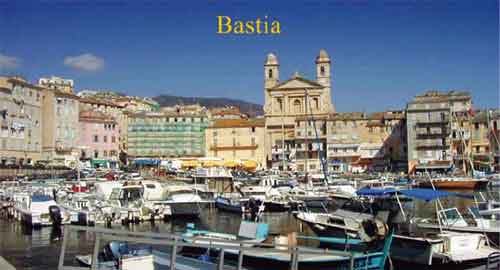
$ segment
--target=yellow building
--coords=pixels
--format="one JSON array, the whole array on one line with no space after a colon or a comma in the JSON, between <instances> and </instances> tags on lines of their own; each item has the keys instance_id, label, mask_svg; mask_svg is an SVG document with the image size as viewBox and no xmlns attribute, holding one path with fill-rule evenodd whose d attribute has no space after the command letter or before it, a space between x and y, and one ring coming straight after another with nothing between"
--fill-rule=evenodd
<instances>
[{"instance_id":1,"label":"yellow building","mask_svg":"<svg viewBox=\"0 0 500 270\"><path fill-rule=\"evenodd\" d=\"M406 131L405 114L401 111L389 111L385 112L377 112L368 115L360 112L344 113L335 113L330 115L327 122L327 156L329 170L333 172L356 172L370 170L375 170L379 171L388 170L405 170L407 159L406 146Z\"/></svg>"},{"instance_id":2,"label":"yellow building","mask_svg":"<svg viewBox=\"0 0 500 270\"><path fill-rule=\"evenodd\" d=\"M227 161L232 160L239 160L243 161L250 160L256 161L260 167L265 167L266 161L265 151L266 147L265 142L265 123L264 119L219 119L213 121L211 125L205 130L206 142L206 155L209 157L217 157Z\"/></svg>"},{"instance_id":3,"label":"yellow building","mask_svg":"<svg viewBox=\"0 0 500 270\"><path fill-rule=\"evenodd\" d=\"M490 118L487 111L479 111L474 114L472 119L471 132L471 148L472 158L475 170L485 171L489 171L492 165L493 161L492 155L492 151L490 143L490 137L494 137L490 133Z\"/></svg>"},{"instance_id":4,"label":"yellow building","mask_svg":"<svg viewBox=\"0 0 500 270\"><path fill-rule=\"evenodd\" d=\"M45 88L43 91L44 95L42 103L43 133L42 131L42 159L51 161L55 164L68 165L68 162L75 159L74 151L78 151L79 146L79 97L73 94L54 89L49 89Z\"/></svg>"},{"instance_id":5,"label":"yellow building","mask_svg":"<svg viewBox=\"0 0 500 270\"><path fill-rule=\"evenodd\" d=\"M0 130L0 160L1 164L26 164L41 159L42 137L43 124L41 115L43 94L43 88L29 83L24 79L17 77L0 77L0 121L1 125Z\"/></svg>"},{"instance_id":6,"label":"yellow building","mask_svg":"<svg viewBox=\"0 0 500 270\"><path fill-rule=\"evenodd\" d=\"M60 91L71 94L73 94L74 90L74 81L70 79L66 79L59 77L53 76L49 78L40 78L38 84L43 87L45 88L52 89Z\"/></svg>"}]
</instances>

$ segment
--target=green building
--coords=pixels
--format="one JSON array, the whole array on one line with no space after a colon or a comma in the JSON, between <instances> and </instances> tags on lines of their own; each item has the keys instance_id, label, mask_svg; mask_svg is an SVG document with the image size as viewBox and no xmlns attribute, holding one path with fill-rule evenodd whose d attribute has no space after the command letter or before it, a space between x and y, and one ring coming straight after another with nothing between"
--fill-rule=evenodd
<instances>
[{"instance_id":1,"label":"green building","mask_svg":"<svg viewBox=\"0 0 500 270\"><path fill-rule=\"evenodd\" d=\"M167 110L159 112L145 112L128 114L128 130L127 139L128 149L127 153L130 158L139 157L157 157L155 158L169 157L205 156L205 130L209 124L208 118L204 110L192 112L182 112L179 110Z\"/></svg>"}]
</instances>

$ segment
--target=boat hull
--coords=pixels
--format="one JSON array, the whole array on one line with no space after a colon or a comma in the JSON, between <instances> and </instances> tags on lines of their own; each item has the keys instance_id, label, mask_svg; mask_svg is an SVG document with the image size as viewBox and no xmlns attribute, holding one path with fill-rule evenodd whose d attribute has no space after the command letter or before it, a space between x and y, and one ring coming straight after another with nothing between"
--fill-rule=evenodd
<instances>
[{"instance_id":1,"label":"boat hull","mask_svg":"<svg viewBox=\"0 0 500 270\"><path fill-rule=\"evenodd\" d=\"M427 181L423 182L420 182L418 185L419 187L430 188L433 186L438 189L483 189L487 187L488 185L488 181L484 180L477 180L472 179L468 180L433 180L431 186L431 182Z\"/></svg>"},{"instance_id":2,"label":"boat hull","mask_svg":"<svg viewBox=\"0 0 500 270\"><path fill-rule=\"evenodd\" d=\"M290 210L291 209L290 205L285 203L270 202L266 202L264 203L265 207L265 211L268 212L285 212Z\"/></svg>"},{"instance_id":3,"label":"boat hull","mask_svg":"<svg viewBox=\"0 0 500 270\"><path fill-rule=\"evenodd\" d=\"M170 204L171 214L171 216L184 216L197 217L200 215L201 211L201 205L197 203L193 203L188 202L184 203L180 203Z\"/></svg>"},{"instance_id":4,"label":"boat hull","mask_svg":"<svg viewBox=\"0 0 500 270\"><path fill-rule=\"evenodd\" d=\"M223 211L235 213L241 214L242 213L242 209L241 205L235 205L229 204L222 202L216 200L215 204L218 209Z\"/></svg>"}]
</instances>

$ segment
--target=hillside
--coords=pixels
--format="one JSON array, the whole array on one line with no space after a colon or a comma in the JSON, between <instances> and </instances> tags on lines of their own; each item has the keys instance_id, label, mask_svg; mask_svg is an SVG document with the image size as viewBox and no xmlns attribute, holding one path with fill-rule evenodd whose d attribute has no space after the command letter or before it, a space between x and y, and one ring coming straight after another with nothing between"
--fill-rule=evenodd
<instances>
[{"instance_id":1,"label":"hillside","mask_svg":"<svg viewBox=\"0 0 500 270\"><path fill-rule=\"evenodd\" d=\"M263 110L262 105L235 99L223 98L192 97L188 97L165 95L161 95L153 98L161 107L166 106L173 106L177 104L182 104L186 105L193 104L199 104L208 108L220 107L231 106L235 106L239 108L242 113L245 113L252 117L259 115L263 115Z\"/></svg>"}]
</instances>

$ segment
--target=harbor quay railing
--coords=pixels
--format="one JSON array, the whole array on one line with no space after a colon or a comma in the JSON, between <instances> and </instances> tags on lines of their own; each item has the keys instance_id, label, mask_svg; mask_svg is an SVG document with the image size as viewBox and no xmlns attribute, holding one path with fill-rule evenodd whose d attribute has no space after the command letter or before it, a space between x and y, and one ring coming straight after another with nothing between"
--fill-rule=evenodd
<instances>
[{"instance_id":1,"label":"harbor quay railing","mask_svg":"<svg viewBox=\"0 0 500 270\"><path fill-rule=\"evenodd\" d=\"M220 250L216 268L218 270L226 269L224 256L226 251L238 252L238 259L235 266L232 264L228 267L239 270L243 270L243 261L245 252L249 252L270 251L278 253L288 253L290 257L290 270L299 270L299 255L319 255L340 256L349 258L349 269L354 270L354 255L348 252L335 250L302 248L297 246L292 246L281 244L257 243L257 244L236 240L217 239L202 237L181 237L180 235L165 233L135 232L94 227L90 227L71 225L66 225L64 228L64 233L59 260L58 270L97 270L99 266L98 257L101 247L101 242L119 241L143 244L167 246L171 248L170 253L170 270L176 269L176 257L180 256L177 252L183 247L190 247ZM71 232L86 232L95 234L95 238L90 267L85 267L65 266L64 261L69 237Z\"/></svg>"}]
</instances>

